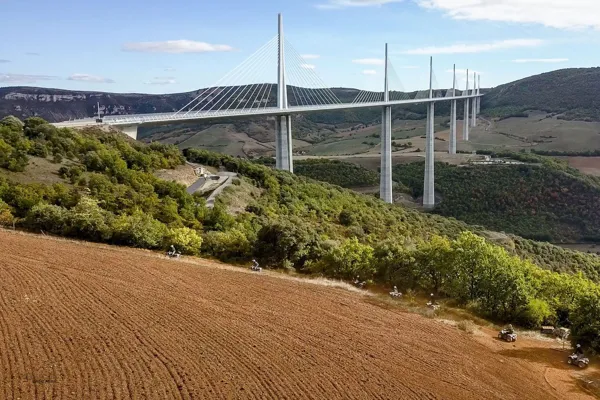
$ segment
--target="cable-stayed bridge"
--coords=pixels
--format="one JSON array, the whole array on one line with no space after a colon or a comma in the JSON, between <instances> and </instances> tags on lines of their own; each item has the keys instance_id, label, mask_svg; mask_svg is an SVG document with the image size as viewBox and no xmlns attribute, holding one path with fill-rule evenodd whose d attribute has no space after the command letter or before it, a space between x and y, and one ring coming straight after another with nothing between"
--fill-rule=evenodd
<instances>
[{"instance_id":1,"label":"cable-stayed bridge","mask_svg":"<svg viewBox=\"0 0 600 400\"><path fill-rule=\"evenodd\" d=\"M382 108L381 157L381 174L380 197L388 203L392 203L391 140L391 106L426 104L427 108L425 159L425 180L423 204L427 209L435 205L434 188L434 130L435 102L451 101L449 153L456 154L456 113L458 100L464 102L464 121L463 140L468 140L469 126L476 126L481 96L479 88L479 80L475 73L473 88L469 88L469 75L468 70L465 90L459 90L456 86L456 68L454 72L452 88L440 89L434 72L432 59L430 59L429 88L408 93L404 91L398 75L389 57L386 43L384 60L370 60L375 64L381 63L384 67L384 77L381 91L360 90L352 98L341 98L317 75L314 65L309 64L311 56L302 56L284 36L282 16L278 16L278 34L208 89L199 90L197 96L177 111L168 113L139 114L104 116L98 121L92 119L63 122L55 125L75 127L101 123L120 127L127 134L136 140L138 126L180 123L224 118L266 116L275 116L276 134L276 168L293 172L292 143L292 115L301 113L378 107Z\"/></svg>"}]
</instances>

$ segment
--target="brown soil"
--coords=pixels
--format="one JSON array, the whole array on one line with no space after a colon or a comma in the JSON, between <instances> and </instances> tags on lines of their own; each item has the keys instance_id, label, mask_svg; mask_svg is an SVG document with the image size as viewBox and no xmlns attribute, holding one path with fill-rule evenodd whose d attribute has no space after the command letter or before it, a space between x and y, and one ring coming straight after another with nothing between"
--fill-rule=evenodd
<instances>
[{"instance_id":1,"label":"brown soil","mask_svg":"<svg viewBox=\"0 0 600 400\"><path fill-rule=\"evenodd\" d=\"M495 341L492 333L470 335L444 323L379 304L371 297L340 288L318 285L269 273L255 274L213 262L188 258L178 261L167 260L155 253L0 231L0 399L66 398L71 399L118 398L187 399L229 398L268 399L567 399L586 398L559 360L563 357L536 351L526 339L514 345ZM543 373L545 360L550 359L550 374Z\"/></svg>"},{"instance_id":2,"label":"brown soil","mask_svg":"<svg viewBox=\"0 0 600 400\"><path fill-rule=\"evenodd\" d=\"M566 158L570 166L579 170L583 173L596 176L600 176L600 157L559 157L562 158Z\"/></svg>"}]
</instances>

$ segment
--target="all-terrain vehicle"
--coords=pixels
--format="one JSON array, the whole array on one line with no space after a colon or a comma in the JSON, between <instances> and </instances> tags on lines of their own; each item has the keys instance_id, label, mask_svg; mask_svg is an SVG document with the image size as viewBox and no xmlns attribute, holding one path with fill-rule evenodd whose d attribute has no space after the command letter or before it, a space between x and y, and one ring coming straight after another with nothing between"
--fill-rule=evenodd
<instances>
[{"instance_id":1,"label":"all-terrain vehicle","mask_svg":"<svg viewBox=\"0 0 600 400\"><path fill-rule=\"evenodd\" d=\"M507 329L502 329L498 334L498 338L505 341L509 342L513 342L517 340L517 335L515 332L509 333L511 332Z\"/></svg>"},{"instance_id":2,"label":"all-terrain vehicle","mask_svg":"<svg viewBox=\"0 0 600 400\"><path fill-rule=\"evenodd\" d=\"M567 363L571 365L575 365L581 368L583 368L587 367L589 363L589 359L588 358L583 356L584 355L579 355L574 353L568 356Z\"/></svg>"},{"instance_id":3,"label":"all-terrain vehicle","mask_svg":"<svg viewBox=\"0 0 600 400\"><path fill-rule=\"evenodd\" d=\"M261 268L256 260L251 260L253 261L253 265L251 266L251 270L255 272L261 272L262 270L262 268Z\"/></svg>"},{"instance_id":4,"label":"all-terrain vehicle","mask_svg":"<svg viewBox=\"0 0 600 400\"><path fill-rule=\"evenodd\" d=\"M175 248L174 246L171 246L170 250L167 251L166 256L169 258L174 258L179 259L181 255L181 252L178 252Z\"/></svg>"},{"instance_id":5,"label":"all-terrain vehicle","mask_svg":"<svg viewBox=\"0 0 600 400\"><path fill-rule=\"evenodd\" d=\"M357 277L353 282L355 286L361 289L363 289L366 285L366 281L360 281Z\"/></svg>"},{"instance_id":6,"label":"all-terrain vehicle","mask_svg":"<svg viewBox=\"0 0 600 400\"><path fill-rule=\"evenodd\" d=\"M394 286L393 289L393 291L389 292L389 295L393 298L398 298L402 297L402 293L399 292L396 286Z\"/></svg>"}]
</instances>

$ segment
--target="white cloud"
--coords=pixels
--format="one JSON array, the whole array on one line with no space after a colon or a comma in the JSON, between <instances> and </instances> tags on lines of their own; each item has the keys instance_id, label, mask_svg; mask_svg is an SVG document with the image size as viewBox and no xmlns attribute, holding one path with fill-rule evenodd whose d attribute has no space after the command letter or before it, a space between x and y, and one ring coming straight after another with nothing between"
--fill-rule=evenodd
<instances>
[{"instance_id":1,"label":"white cloud","mask_svg":"<svg viewBox=\"0 0 600 400\"><path fill-rule=\"evenodd\" d=\"M115 83L115 81L111 79L93 75L76 73L67 78L68 80L77 81L89 82L100 83Z\"/></svg>"},{"instance_id":2,"label":"white cloud","mask_svg":"<svg viewBox=\"0 0 600 400\"><path fill-rule=\"evenodd\" d=\"M305 60L318 59L320 58L320 55L312 54L304 54L300 56Z\"/></svg>"},{"instance_id":3,"label":"white cloud","mask_svg":"<svg viewBox=\"0 0 600 400\"><path fill-rule=\"evenodd\" d=\"M173 84L177 83L174 77L154 77L151 81L147 81L143 83L145 84L156 85L166 85Z\"/></svg>"},{"instance_id":4,"label":"white cloud","mask_svg":"<svg viewBox=\"0 0 600 400\"><path fill-rule=\"evenodd\" d=\"M356 64L367 65L384 65L385 61L383 59L371 58L367 58L363 59L356 59L351 61Z\"/></svg>"},{"instance_id":5,"label":"white cloud","mask_svg":"<svg viewBox=\"0 0 600 400\"><path fill-rule=\"evenodd\" d=\"M403 54L416 55L452 54L469 53L476 53L507 49L522 47L533 47L542 45L544 41L540 39L511 39L509 40L502 40L489 43L473 44L459 44L437 47L439 46L433 46L413 49L402 52Z\"/></svg>"},{"instance_id":6,"label":"white cloud","mask_svg":"<svg viewBox=\"0 0 600 400\"><path fill-rule=\"evenodd\" d=\"M398 3L404 0L327 0L327 3L317 4L316 7L320 9L340 9L350 7L365 7L380 6L391 3Z\"/></svg>"},{"instance_id":7,"label":"white cloud","mask_svg":"<svg viewBox=\"0 0 600 400\"><path fill-rule=\"evenodd\" d=\"M549 58L547 59L516 59L511 61L514 63L558 63L570 61L569 60L568 58Z\"/></svg>"},{"instance_id":8,"label":"white cloud","mask_svg":"<svg viewBox=\"0 0 600 400\"><path fill-rule=\"evenodd\" d=\"M170 40L172 41L152 42L136 42L123 44L122 51L139 52L169 53L173 54L190 53L219 52L233 51L233 47L226 45L211 44L207 43L188 40Z\"/></svg>"},{"instance_id":9,"label":"white cloud","mask_svg":"<svg viewBox=\"0 0 600 400\"><path fill-rule=\"evenodd\" d=\"M365 75L375 75L377 74L376 70L364 70L361 72Z\"/></svg>"},{"instance_id":10,"label":"white cloud","mask_svg":"<svg viewBox=\"0 0 600 400\"><path fill-rule=\"evenodd\" d=\"M600 29L600 3L596 0L466 0L418 0L418 4L426 8L441 10L454 19L499 21L523 23L536 23L551 27L563 29L574 29L589 28Z\"/></svg>"},{"instance_id":11,"label":"white cloud","mask_svg":"<svg viewBox=\"0 0 600 400\"><path fill-rule=\"evenodd\" d=\"M164 68L164 71L167 72L171 72L175 71L175 68L171 67Z\"/></svg>"},{"instance_id":12,"label":"white cloud","mask_svg":"<svg viewBox=\"0 0 600 400\"><path fill-rule=\"evenodd\" d=\"M316 69L316 66L312 64L301 64L300 67L304 69L308 69L312 70Z\"/></svg>"},{"instance_id":13,"label":"white cloud","mask_svg":"<svg viewBox=\"0 0 600 400\"><path fill-rule=\"evenodd\" d=\"M56 80L61 79L57 76L37 75L18 74L4 73L0 73L0 82L5 83L35 83L39 81Z\"/></svg>"},{"instance_id":14,"label":"white cloud","mask_svg":"<svg viewBox=\"0 0 600 400\"><path fill-rule=\"evenodd\" d=\"M4 59L0 59L0 63L9 63L10 61L11 60Z\"/></svg>"}]
</instances>

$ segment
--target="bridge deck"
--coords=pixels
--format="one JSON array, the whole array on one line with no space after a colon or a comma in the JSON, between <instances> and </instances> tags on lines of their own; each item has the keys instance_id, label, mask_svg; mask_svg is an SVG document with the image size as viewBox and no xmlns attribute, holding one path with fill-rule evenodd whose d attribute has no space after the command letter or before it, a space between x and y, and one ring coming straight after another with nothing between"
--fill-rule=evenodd
<instances>
[{"instance_id":1,"label":"bridge deck","mask_svg":"<svg viewBox=\"0 0 600 400\"><path fill-rule=\"evenodd\" d=\"M447 97L427 98L384 102L354 103L346 103L327 105L303 106L294 106L284 110L275 107L237 110L202 111L198 112L194 111L184 111L169 113L137 114L113 116L109 116L103 117L103 123L116 126L131 125L153 124L171 122L192 121L196 120L246 116L261 116L270 115L295 114L309 112L339 110L360 108L377 107L435 102L457 100L463 100L470 98L480 97L483 95L476 95Z\"/></svg>"}]
</instances>

